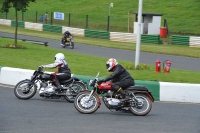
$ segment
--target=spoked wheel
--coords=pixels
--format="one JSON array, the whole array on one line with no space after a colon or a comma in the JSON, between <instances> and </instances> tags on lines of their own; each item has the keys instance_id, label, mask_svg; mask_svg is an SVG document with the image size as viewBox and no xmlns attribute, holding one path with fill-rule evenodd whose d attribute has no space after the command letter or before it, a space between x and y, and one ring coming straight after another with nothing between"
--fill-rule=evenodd
<instances>
[{"instance_id":1,"label":"spoked wheel","mask_svg":"<svg viewBox=\"0 0 200 133\"><path fill-rule=\"evenodd\" d=\"M70 42L70 48L73 49L74 47L74 42Z\"/></svg>"},{"instance_id":2,"label":"spoked wheel","mask_svg":"<svg viewBox=\"0 0 200 133\"><path fill-rule=\"evenodd\" d=\"M97 110L99 106L98 105L100 101L99 102L99 98L98 95L93 94L90 99L88 99L89 97L90 92L89 91L87 92L82 92L77 95L74 102L74 105L77 111L79 111L81 113L88 114L93 113Z\"/></svg>"},{"instance_id":3,"label":"spoked wheel","mask_svg":"<svg viewBox=\"0 0 200 133\"><path fill-rule=\"evenodd\" d=\"M79 93L81 92L79 91L86 90L87 90L86 86L82 83L78 82L75 81L73 84L73 86L71 87L72 88L66 91L66 96L63 97L68 101L68 102L73 103L75 98L78 94Z\"/></svg>"},{"instance_id":4,"label":"spoked wheel","mask_svg":"<svg viewBox=\"0 0 200 133\"><path fill-rule=\"evenodd\" d=\"M28 85L28 84L30 80L23 80L18 83L17 84L14 89L14 93L16 97L20 99L25 100L32 98L35 94L37 90L37 88L35 84Z\"/></svg>"},{"instance_id":5,"label":"spoked wheel","mask_svg":"<svg viewBox=\"0 0 200 133\"><path fill-rule=\"evenodd\" d=\"M134 115L142 116L146 115L150 112L152 107L152 103L150 99L145 95L141 94L137 94L135 95L137 100L139 101L137 102L135 101L131 103L130 110Z\"/></svg>"}]
</instances>

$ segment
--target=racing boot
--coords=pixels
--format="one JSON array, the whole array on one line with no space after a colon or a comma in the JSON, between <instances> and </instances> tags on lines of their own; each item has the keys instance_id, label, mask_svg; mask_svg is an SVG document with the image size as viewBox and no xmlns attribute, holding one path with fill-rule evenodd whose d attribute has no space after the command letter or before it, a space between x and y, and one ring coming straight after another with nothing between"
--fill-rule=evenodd
<instances>
[{"instance_id":1,"label":"racing boot","mask_svg":"<svg viewBox=\"0 0 200 133\"><path fill-rule=\"evenodd\" d=\"M56 87L55 91L59 91L63 90L63 88L60 83L58 79L55 77L55 83L57 87Z\"/></svg>"},{"instance_id":2,"label":"racing boot","mask_svg":"<svg viewBox=\"0 0 200 133\"><path fill-rule=\"evenodd\" d=\"M131 98L130 94L126 91L124 91L121 87L117 90L118 91L116 92L121 94L123 99L122 100L122 101L126 101L131 99Z\"/></svg>"}]
</instances>

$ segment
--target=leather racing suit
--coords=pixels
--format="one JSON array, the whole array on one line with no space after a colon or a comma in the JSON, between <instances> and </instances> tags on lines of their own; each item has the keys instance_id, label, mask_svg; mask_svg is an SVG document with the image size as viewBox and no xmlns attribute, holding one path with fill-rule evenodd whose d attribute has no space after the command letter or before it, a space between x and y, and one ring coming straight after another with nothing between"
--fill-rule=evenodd
<instances>
[{"instance_id":1,"label":"leather racing suit","mask_svg":"<svg viewBox=\"0 0 200 133\"><path fill-rule=\"evenodd\" d=\"M54 68L58 67L58 71L54 73L52 73L50 77L53 82L54 82L58 89L62 89L62 88L59 81L66 80L70 79L71 77L71 71L69 67L67 62L64 60L59 61L55 60L55 63L50 64L46 65L42 65L42 67L47 68Z\"/></svg>"}]
</instances>

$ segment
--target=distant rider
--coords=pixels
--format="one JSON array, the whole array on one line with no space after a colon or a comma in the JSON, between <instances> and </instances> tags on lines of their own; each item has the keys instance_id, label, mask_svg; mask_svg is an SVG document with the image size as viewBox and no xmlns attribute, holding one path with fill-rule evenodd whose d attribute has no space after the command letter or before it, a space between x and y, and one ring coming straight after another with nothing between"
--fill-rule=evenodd
<instances>
[{"instance_id":1,"label":"distant rider","mask_svg":"<svg viewBox=\"0 0 200 133\"><path fill-rule=\"evenodd\" d=\"M128 72L122 65L118 64L117 60L113 58L110 58L106 63L106 67L109 72L113 72L112 74L107 77L103 79L98 81L98 84L111 80L112 80L113 84L112 85L113 90L118 93L122 94L122 95L125 99L125 100L129 98L129 94L126 94L124 90L125 89L130 86L134 86L135 84L134 80L130 74Z\"/></svg>"},{"instance_id":2,"label":"distant rider","mask_svg":"<svg viewBox=\"0 0 200 133\"><path fill-rule=\"evenodd\" d=\"M63 88L60 83L59 81L66 80L67 80L71 78L71 71L69 67L67 62L65 61L65 57L63 53L57 53L55 56L55 62L51 64L45 65L40 66L40 67L47 68L54 68L58 67L58 71L56 72L51 74L50 77L53 82L58 87L54 90L56 91L64 89Z\"/></svg>"},{"instance_id":3,"label":"distant rider","mask_svg":"<svg viewBox=\"0 0 200 133\"><path fill-rule=\"evenodd\" d=\"M68 31L68 30L67 28L63 35L62 42L61 40L61 44L63 47L63 42L67 39L65 38L69 38L71 36L73 35Z\"/></svg>"}]
</instances>

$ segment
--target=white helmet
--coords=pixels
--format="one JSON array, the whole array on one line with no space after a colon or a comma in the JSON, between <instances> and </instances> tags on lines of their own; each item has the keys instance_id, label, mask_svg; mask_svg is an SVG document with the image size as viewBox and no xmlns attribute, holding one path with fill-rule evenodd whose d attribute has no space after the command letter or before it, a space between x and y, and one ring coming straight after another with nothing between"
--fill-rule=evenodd
<instances>
[{"instance_id":1,"label":"white helmet","mask_svg":"<svg viewBox=\"0 0 200 133\"><path fill-rule=\"evenodd\" d=\"M66 31L68 31L67 27L65 30Z\"/></svg>"},{"instance_id":2,"label":"white helmet","mask_svg":"<svg viewBox=\"0 0 200 133\"><path fill-rule=\"evenodd\" d=\"M106 67L109 72L113 70L116 65L118 64L117 60L113 58L110 58L106 63Z\"/></svg>"},{"instance_id":3,"label":"white helmet","mask_svg":"<svg viewBox=\"0 0 200 133\"><path fill-rule=\"evenodd\" d=\"M55 56L55 63L59 63L63 61L61 60L65 60L65 58L64 54L60 53L57 53Z\"/></svg>"}]
</instances>

